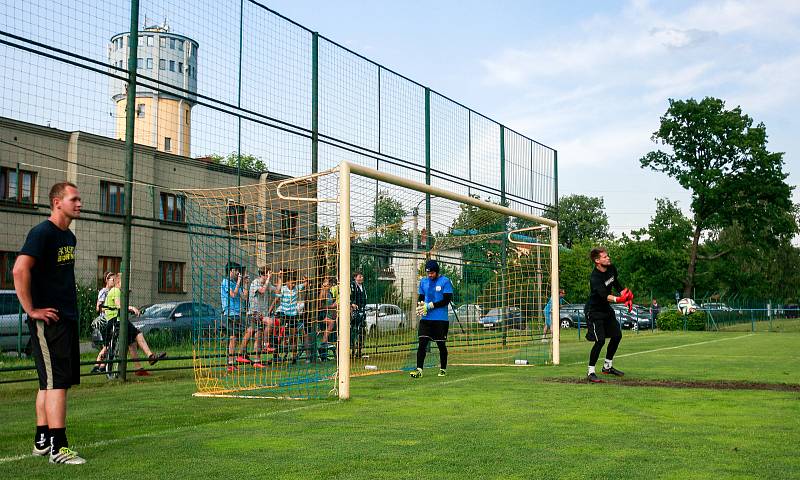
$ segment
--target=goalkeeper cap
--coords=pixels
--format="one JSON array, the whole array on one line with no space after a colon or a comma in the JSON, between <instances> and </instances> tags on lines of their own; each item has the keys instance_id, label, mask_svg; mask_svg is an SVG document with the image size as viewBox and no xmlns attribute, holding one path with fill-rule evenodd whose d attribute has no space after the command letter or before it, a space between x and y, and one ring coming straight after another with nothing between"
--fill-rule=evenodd
<instances>
[{"instance_id":1,"label":"goalkeeper cap","mask_svg":"<svg viewBox=\"0 0 800 480\"><path fill-rule=\"evenodd\" d=\"M440 271L438 263L434 260L428 260L425 265L425 271L428 272L434 272L438 273Z\"/></svg>"}]
</instances>

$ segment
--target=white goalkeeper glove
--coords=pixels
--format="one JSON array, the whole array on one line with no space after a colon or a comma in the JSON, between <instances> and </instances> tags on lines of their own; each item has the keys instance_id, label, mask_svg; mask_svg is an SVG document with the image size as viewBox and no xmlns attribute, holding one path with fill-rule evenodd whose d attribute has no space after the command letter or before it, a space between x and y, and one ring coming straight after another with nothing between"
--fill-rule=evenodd
<instances>
[{"instance_id":1,"label":"white goalkeeper glove","mask_svg":"<svg viewBox=\"0 0 800 480\"><path fill-rule=\"evenodd\" d=\"M434 306L433 302L429 302L427 303L419 300L416 310L417 315L419 316L423 316L427 315L428 311L433 310Z\"/></svg>"}]
</instances>

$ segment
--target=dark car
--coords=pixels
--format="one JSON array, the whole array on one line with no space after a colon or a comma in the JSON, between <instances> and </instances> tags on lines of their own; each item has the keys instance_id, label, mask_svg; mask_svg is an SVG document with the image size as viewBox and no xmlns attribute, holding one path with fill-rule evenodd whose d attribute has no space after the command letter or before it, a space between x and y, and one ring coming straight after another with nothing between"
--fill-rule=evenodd
<instances>
[{"instance_id":1,"label":"dark car","mask_svg":"<svg viewBox=\"0 0 800 480\"><path fill-rule=\"evenodd\" d=\"M159 332L169 332L176 336L189 336L193 329L212 329L220 315L215 308L207 304L185 301L183 302L168 302L152 304L143 309L140 316L132 318L131 323L144 334Z\"/></svg>"},{"instance_id":2,"label":"dark car","mask_svg":"<svg viewBox=\"0 0 800 480\"><path fill-rule=\"evenodd\" d=\"M29 342L30 337L27 322L27 315L21 311L18 299L14 290L0 290L0 351L16 350L20 345L25 352L29 352L30 347Z\"/></svg>"},{"instance_id":3,"label":"dark car","mask_svg":"<svg viewBox=\"0 0 800 480\"><path fill-rule=\"evenodd\" d=\"M646 329L651 329L651 315L649 310L635 304L630 312L624 304L612 304L617 319L622 329L629 329L633 330Z\"/></svg>"},{"instance_id":4,"label":"dark car","mask_svg":"<svg viewBox=\"0 0 800 480\"><path fill-rule=\"evenodd\" d=\"M521 310L517 307L491 308L484 316L480 317L478 322L481 327L490 329L503 328L503 327L510 328L524 329L526 325L523 320Z\"/></svg>"},{"instance_id":5,"label":"dark car","mask_svg":"<svg viewBox=\"0 0 800 480\"><path fill-rule=\"evenodd\" d=\"M569 304L560 306L559 315L560 320L559 323L561 329L577 328L579 326L584 327L587 325L584 311L585 305L583 304Z\"/></svg>"}]
</instances>

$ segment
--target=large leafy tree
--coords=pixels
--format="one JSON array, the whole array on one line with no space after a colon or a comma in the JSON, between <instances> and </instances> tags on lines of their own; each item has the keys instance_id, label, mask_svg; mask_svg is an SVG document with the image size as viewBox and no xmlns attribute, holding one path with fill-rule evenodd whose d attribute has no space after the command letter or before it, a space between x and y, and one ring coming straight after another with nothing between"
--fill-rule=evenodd
<instances>
[{"instance_id":1,"label":"large leafy tree","mask_svg":"<svg viewBox=\"0 0 800 480\"><path fill-rule=\"evenodd\" d=\"M604 209L604 200L599 197L592 197L576 194L560 197L557 212L559 235L559 243L570 249L577 243L597 241L610 239L608 219Z\"/></svg>"},{"instance_id":2,"label":"large leafy tree","mask_svg":"<svg viewBox=\"0 0 800 480\"><path fill-rule=\"evenodd\" d=\"M670 106L660 120L660 127L652 136L652 141L668 147L668 151L658 150L649 152L640 159L641 166L673 177L692 194L693 230L683 296L689 296L694 285L701 237L704 231L717 231L735 224L741 225L745 241L764 246L783 243L795 233L796 225L792 218L791 187L784 182L788 175L783 172L783 154L768 151L766 129L763 122L753 126L753 120L738 107L727 111L723 100L708 97L699 102L695 100L669 100Z\"/></svg>"},{"instance_id":3,"label":"large leafy tree","mask_svg":"<svg viewBox=\"0 0 800 480\"><path fill-rule=\"evenodd\" d=\"M377 243L389 243L394 244L407 241L409 236L407 232L403 229L403 218L408 214L400 201L392 197L389 191L381 190L378 195L374 208L374 214L376 233L374 240Z\"/></svg>"},{"instance_id":4,"label":"large leafy tree","mask_svg":"<svg viewBox=\"0 0 800 480\"><path fill-rule=\"evenodd\" d=\"M241 161L241 169L256 172L263 172L267 171L266 165L259 157L248 154L239 155L235 151L226 156L215 154L210 155L212 161L219 164L237 168Z\"/></svg>"}]
</instances>

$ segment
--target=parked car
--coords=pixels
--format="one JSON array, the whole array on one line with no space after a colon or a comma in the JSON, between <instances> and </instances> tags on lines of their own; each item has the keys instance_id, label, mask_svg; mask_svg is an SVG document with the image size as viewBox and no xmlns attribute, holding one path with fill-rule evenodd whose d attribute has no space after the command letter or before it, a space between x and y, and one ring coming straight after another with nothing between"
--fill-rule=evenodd
<instances>
[{"instance_id":1,"label":"parked car","mask_svg":"<svg viewBox=\"0 0 800 480\"><path fill-rule=\"evenodd\" d=\"M705 303L701 304L700 308L704 310L717 311L733 311L733 309L724 303L714 302L712 303Z\"/></svg>"},{"instance_id":2,"label":"parked car","mask_svg":"<svg viewBox=\"0 0 800 480\"><path fill-rule=\"evenodd\" d=\"M5 351L16 350L21 340L21 346L26 353L30 353L30 347L29 342L30 338L29 329L27 325L27 316L23 311L21 329L20 328L20 308L18 299L14 290L0 290L0 351ZM21 339L19 336L21 331Z\"/></svg>"},{"instance_id":3,"label":"parked car","mask_svg":"<svg viewBox=\"0 0 800 480\"><path fill-rule=\"evenodd\" d=\"M470 324L473 325L478 324L483 313L483 309L480 305L474 304L463 304L454 309L451 302L448 309L448 319L451 324L458 322L463 326Z\"/></svg>"},{"instance_id":4,"label":"parked car","mask_svg":"<svg viewBox=\"0 0 800 480\"><path fill-rule=\"evenodd\" d=\"M559 323L561 329L577 328L580 324L580 327L586 327L587 323L584 311L585 304L566 304L561 306L560 305L559 314L560 319Z\"/></svg>"},{"instance_id":5,"label":"parked car","mask_svg":"<svg viewBox=\"0 0 800 480\"><path fill-rule=\"evenodd\" d=\"M372 335L383 332L395 331L404 328L407 324L406 315L399 306L392 304L368 304L365 306L366 318L366 331L368 335Z\"/></svg>"},{"instance_id":6,"label":"parked car","mask_svg":"<svg viewBox=\"0 0 800 480\"><path fill-rule=\"evenodd\" d=\"M647 309L635 304L630 312L624 304L612 304L617 319L622 329L629 329L633 330L646 329L651 329L651 314Z\"/></svg>"},{"instance_id":7,"label":"parked car","mask_svg":"<svg viewBox=\"0 0 800 480\"><path fill-rule=\"evenodd\" d=\"M491 308L487 314L479 318L479 323L483 328L494 329L506 327L507 328L525 329L526 325L523 319L521 311L518 307Z\"/></svg>"},{"instance_id":8,"label":"parked car","mask_svg":"<svg viewBox=\"0 0 800 480\"><path fill-rule=\"evenodd\" d=\"M142 309L140 317L131 317L131 323L144 334L159 332L170 332L176 336L187 335L195 328L213 328L219 317L219 312L211 305L186 301L180 302L174 301L152 304Z\"/></svg>"}]
</instances>

